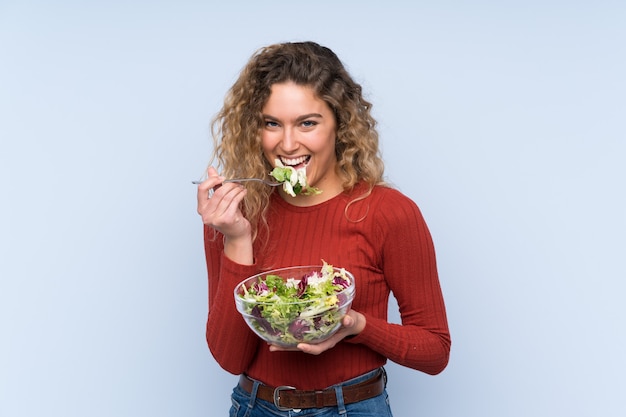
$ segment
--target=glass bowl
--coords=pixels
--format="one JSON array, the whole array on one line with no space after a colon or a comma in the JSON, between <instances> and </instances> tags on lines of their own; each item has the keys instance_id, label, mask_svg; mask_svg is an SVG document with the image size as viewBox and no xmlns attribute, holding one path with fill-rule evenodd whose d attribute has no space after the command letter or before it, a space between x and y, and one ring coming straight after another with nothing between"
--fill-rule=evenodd
<instances>
[{"instance_id":1,"label":"glass bowl","mask_svg":"<svg viewBox=\"0 0 626 417\"><path fill-rule=\"evenodd\" d=\"M327 339L335 333L341 325L341 321L352 304L355 292L354 276L344 269L325 264L317 266L299 266L276 269L251 276L237 285L234 291L236 307L254 333L267 342L284 347L293 347L302 342L312 344L319 343Z\"/></svg>"}]
</instances>

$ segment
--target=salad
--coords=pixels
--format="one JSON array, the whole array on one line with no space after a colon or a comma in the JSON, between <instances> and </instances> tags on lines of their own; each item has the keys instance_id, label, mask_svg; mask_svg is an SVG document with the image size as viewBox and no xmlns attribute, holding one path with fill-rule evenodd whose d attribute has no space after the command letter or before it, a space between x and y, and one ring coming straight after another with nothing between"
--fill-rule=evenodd
<instances>
[{"instance_id":1,"label":"salad","mask_svg":"<svg viewBox=\"0 0 626 417\"><path fill-rule=\"evenodd\" d=\"M311 343L320 342L334 333L341 326L341 321L352 301L354 288L352 276L344 269L335 268L325 262L320 271L309 268L286 268L285 273L290 269L300 270L304 275L297 277L280 276L270 273L249 280L246 287L246 280L237 289L238 306L252 330L266 341L284 346L294 346L300 342Z\"/></svg>"},{"instance_id":2,"label":"salad","mask_svg":"<svg viewBox=\"0 0 626 417\"><path fill-rule=\"evenodd\" d=\"M271 176L281 183L283 183L283 190L290 195L294 197L299 194L308 195L313 195L320 194L322 191L315 187L309 187L307 181L305 168L296 169L290 166L284 166L279 159L275 159L275 168L270 173Z\"/></svg>"}]
</instances>

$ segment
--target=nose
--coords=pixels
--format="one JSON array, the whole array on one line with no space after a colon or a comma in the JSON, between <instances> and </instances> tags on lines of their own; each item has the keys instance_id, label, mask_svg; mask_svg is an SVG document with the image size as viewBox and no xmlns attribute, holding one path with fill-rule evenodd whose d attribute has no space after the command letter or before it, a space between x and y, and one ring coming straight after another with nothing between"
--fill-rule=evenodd
<instances>
[{"instance_id":1,"label":"nose","mask_svg":"<svg viewBox=\"0 0 626 417\"><path fill-rule=\"evenodd\" d=\"M292 127L284 127L281 143L282 148L286 153L290 153L298 149L299 143L297 138L297 134Z\"/></svg>"}]
</instances>

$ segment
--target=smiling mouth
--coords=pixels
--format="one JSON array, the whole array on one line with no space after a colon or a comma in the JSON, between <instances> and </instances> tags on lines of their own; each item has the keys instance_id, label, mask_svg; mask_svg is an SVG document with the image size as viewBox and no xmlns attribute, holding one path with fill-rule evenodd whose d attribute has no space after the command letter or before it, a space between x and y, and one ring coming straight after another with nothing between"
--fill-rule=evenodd
<instances>
[{"instance_id":1,"label":"smiling mouth","mask_svg":"<svg viewBox=\"0 0 626 417\"><path fill-rule=\"evenodd\" d=\"M302 156L294 158L290 158L282 156L278 157L283 165L292 167L295 169L305 168L308 164L310 161L311 157L312 156L308 155L306 156Z\"/></svg>"}]
</instances>

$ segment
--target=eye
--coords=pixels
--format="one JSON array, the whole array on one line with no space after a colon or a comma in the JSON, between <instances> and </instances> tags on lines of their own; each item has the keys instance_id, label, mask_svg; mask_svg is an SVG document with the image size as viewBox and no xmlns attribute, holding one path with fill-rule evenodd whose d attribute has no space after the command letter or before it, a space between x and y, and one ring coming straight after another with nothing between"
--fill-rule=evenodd
<instances>
[{"instance_id":1,"label":"eye","mask_svg":"<svg viewBox=\"0 0 626 417\"><path fill-rule=\"evenodd\" d=\"M307 120L302 122L302 126L308 128L316 126L318 123L314 121L310 120Z\"/></svg>"},{"instance_id":2,"label":"eye","mask_svg":"<svg viewBox=\"0 0 626 417\"><path fill-rule=\"evenodd\" d=\"M270 120L265 120L265 127L268 128L275 128L279 126L279 125L276 121Z\"/></svg>"}]
</instances>

